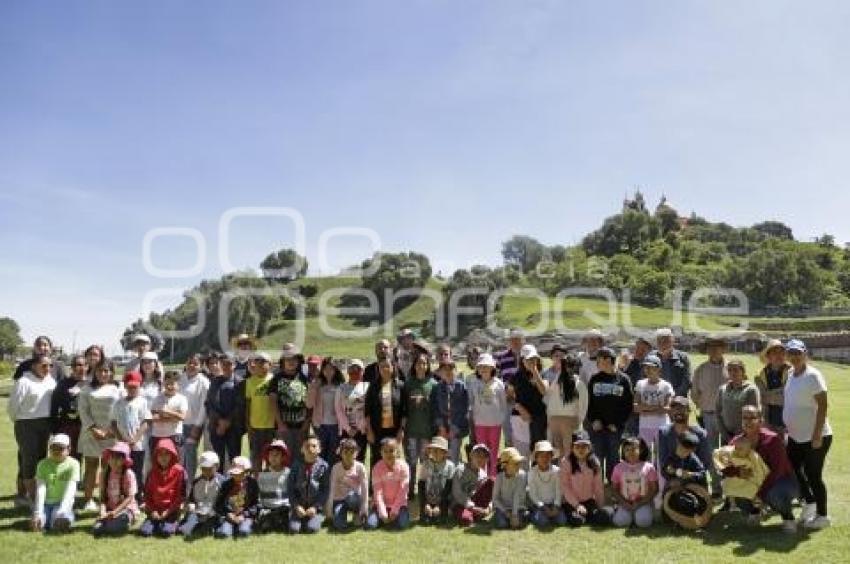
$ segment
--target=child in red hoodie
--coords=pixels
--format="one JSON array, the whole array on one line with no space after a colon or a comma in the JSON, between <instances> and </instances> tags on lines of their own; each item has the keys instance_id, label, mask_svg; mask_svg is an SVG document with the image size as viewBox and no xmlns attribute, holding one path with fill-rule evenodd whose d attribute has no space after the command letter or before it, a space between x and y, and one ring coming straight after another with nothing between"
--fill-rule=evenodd
<instances>
[{"instance_id":1,"label":"child in red hoodie","mask_svg":"<svg viewBox=\"0 0 850 564\"><path fill-rule=\"evenodd\" d=\"M147 518L140 528L140 532L142 536L148 537L154 534L165 537L169 537L175 533L178 527L182 503L184 503L188 480L184 468L179 464L180 456L174 443L170 438L162 438L156 444L153 456L153 465L147 477L145 484L145 501L144 508Z\"/></svg>"}]
</instances>

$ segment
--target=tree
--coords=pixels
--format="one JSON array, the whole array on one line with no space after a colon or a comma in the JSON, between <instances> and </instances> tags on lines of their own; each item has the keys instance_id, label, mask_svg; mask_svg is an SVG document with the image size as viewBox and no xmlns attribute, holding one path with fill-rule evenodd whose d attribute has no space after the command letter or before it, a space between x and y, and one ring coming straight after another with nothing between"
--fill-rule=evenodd
<instances>
[{"instance_id":1,"label":"tree","mask_svg":"<svg viewBox=\"0 0 850 564\"><path fill-rule=\"evenodd\" d=\"M752 226L752 228L768 237L771 237L786 240L794 240L792 229L779 221L765 221Z\"/></svg>"},{"instance_id":2,"label":"tree","mask_svg":"<svg viewBox=\"0 0 850 564\"><path fill-rule=\"evenodd\" d=\"M547 247L535 239L531 237L523 235L516 235L502 244L502 255L505 264L519 268L522 273L530 273L546 255Z\"/></svg>"},{"instance_id":3,"label":"tree","mask_svg":"<svg viewBox=\"0 0 850 564\"><path fill-rule=\"evenodd\" d=\"M276 281L286 283L302 277L306 274L308 267L307 259L291 249L282 249L269 255L261 262L260 267L263 273L263 277L270 281Z\"/></svg>"},{"instance_id":4,"label":"tree","mask_svg":"<svg viewBox=\"0 0 850 564\"><path fill-rule=\"evenodd\" d=\"M0 320L0 355L14 354L18 346L24 343L20 333L20 327L16 321L8 317L2 317Z\"/></svg>"}]
</instances>

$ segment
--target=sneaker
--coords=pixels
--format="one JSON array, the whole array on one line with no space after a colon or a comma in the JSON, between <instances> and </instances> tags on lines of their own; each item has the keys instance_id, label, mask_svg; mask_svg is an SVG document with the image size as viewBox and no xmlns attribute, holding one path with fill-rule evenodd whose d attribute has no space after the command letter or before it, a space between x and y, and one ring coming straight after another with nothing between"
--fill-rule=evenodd
<instances>
[{"instance_id":1,"label":"sneaker","mask_svg":"<svg viewBox=\"0 0 850 564\"><path fill-rule=\"evenodd\" d=\"M84 506L82 511L86 513L95 513L99 511L99 507L97 503L91 498Z\"/></svg>"},{"instance_id":2,"label":"sneaker","mask_svg":"<svg viewBox=\"0 0 850 564\"><path fill-rule=\"evenodd\" d=\"M782 527L782 532L792 534L797 532L798 528L797 522L792 519L788 520L783 520Z\"/></svg>"},{"instance_id":3,"label":"sneaker","mask_svg":"<svg viewBox=\"0 0 850 564\"><path fill-rule=\"evenodd\" d=\"M803 503L802 507L802 511L799 518L799 523L804 523L816 517L817 507L815 503Z\"/></svg>"},{"instance_id":4,"label":"sneaker","mask_svg":"<svg viewBox=\"0 0 850 564\"><path fill-rule=\"evenodd\" d=\"M812 529L817 530L827 528L831 526L831 519L827 516L822 516L818 515L811 519L806 521L803 525L805 529Z\"/></svg>"}]
</instances>

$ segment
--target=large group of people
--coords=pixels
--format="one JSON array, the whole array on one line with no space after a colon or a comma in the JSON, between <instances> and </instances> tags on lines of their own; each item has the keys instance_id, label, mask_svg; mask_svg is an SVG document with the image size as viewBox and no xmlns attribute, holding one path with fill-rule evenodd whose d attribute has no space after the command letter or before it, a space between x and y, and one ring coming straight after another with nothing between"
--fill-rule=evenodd
<instances>
[{"instance_id":1,"label":"large group of people","mask_svg":"<svg viewBox=\"0 0 850 564\"><path fill-rule=\"evenodd\" d=\"M18 366L8 408L18 446L18 505L30 508L33 531L69 531L80 512L95 516L94 536L123 535L138 523L139 535L241 537L257 532L315 533L326 524L331 530L406 528L412 523L467 526L484 523L503 529L589 525L645 528L660 522L691 529L706 528L716 510L737 511L754 527L772 512L780 515L785 532L829 527L823 468L832 441L825 379L809 360L805 343L799 340L769 341L762 354L763 369L750 381L743 361L728 357L723 339L706 341L708 359L695 369L669 329L659 329L654 340L639 338L632 348L616 352L597 329L587 333L578 352L555 344L546 370L540 354L519 329L511 331L506 349L493 352L469 346L465 362L457 362L449 344L433 347L406 329L395 342L378 341L373 362L306 355L293 344L285 344L275 361L246 334L235 338L233 353L190 354L182 370L165 370L146 335L133 337L135 356L120 377L100 346L92 346L72 358L69 368L54 359L50 338L38 337L31 357Z\"/></svg>"}]
</instances>

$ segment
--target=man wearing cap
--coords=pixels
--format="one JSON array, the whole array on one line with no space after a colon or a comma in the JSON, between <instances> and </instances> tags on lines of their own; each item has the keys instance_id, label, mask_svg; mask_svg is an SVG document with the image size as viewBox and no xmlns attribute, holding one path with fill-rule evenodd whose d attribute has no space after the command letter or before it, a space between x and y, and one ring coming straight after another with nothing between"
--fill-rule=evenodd
<instances>
[{"instance_id":1,"label":"man wearing cap","mask_svg":"<svg viewBox=\"0 0 850 564\"><path fill-rule=\"evenodd\" d=\"M375 381L379 380L379 364L382 360L391 359L391 343L386 339L381 339L375 343L375 352L376 360L365 367L363 381L371 385Z\"/></svg>"},{"instance_id":2,"label":"man wearing cap","mask_svg":"<svg viewBox=\"0 0 850 564\"><path fill-rule=\"evenodd\" d=\"M583 349L578 355L582 365L579 374L580 379L587 385L594 374L598 373L597 358L597 351L605 345L605 338L602 332L598 329L594 328L586 333L582 340L582 345Z\"/></svg>"},{"instance_id":3,"label":"man wearing cap","mask_svg":"<svg viewBox=\"0 0 850 564\"><path fill-rule=\"evenodd\" d=\"M760 358L765 367L754 377L754 382L759 391L762 404L765 408L764 421L774 432L785 433L785 424L783 420L784 392L790 370L792 369L791 364L787 362L784 347L781 341L777 339L771 339L761 353Z\"/></svg>"},{"instance_id":4,"label":"man wearing cap","mask_svg":"<svg viewBox=\"0 0 850 564\"><path fill-rule=\"evenodd\" d=\"M134 335L131 339L131 345L134 357L130 359L125 367L125 373L133 371L141 371L141 363L146 354L152 352L152 342L149 336L142 333ZM160 374L164 374L164 369L157 356L157 364Z\"/></svg>"},{"instance_id":5,"label":"man wearing cap","mask_svg":"<svg viewBox=\"0 0 850 564\"><path fill-rule=\"evenodd\" d=\"M588 386L588 403L587 418L591 425L590 434L594 452L600 459L605 461L607 478L609 481L614 468L619 461L619 447L626 422L633 410L634 396L632 385L627 375L616 368L616 354L610 347L602 347L596 353L598 371L590 380Z\"/></svg>"},{"instance_id":6,"label":"man wearing cap","mask_svg":"<svg viewBox=\"0 0 850 564\"><path fill-rule=\"evenodd\" d=\"M406 328L399 332L397 339L397 345L394 349L393 356L395 363L400 372L403 379L408 379L411 373L413 358L413 354L415 350L414 345L415 336L412 330Z\"/></svg>"},{"instance_id":7,"label":"man wearing cap","mask_svg":"<svg viewBox=\"0 0 850 564\"><path fill-rule=\"evenodd\" d=\"M677 396L687 397L691 383L691 369L690 358L685 352L674 348L674 337L671 328L660 328L656 333L657 350L652 352L662 359L662 378L670 382Z\"/></svg>"},{"instance_id":8,"label":"man wearing cap","mask_svg":"<svg viewBox=\"0 0 850 564\"><path fill-rule=\"evenodd\" d=\"M511 384L516 374L521 362L520 357L521 350L525 342L525 336L523 331L517 328L510 330L508 348L493 355L499 370L499 375L506 387ZM505 422L503 422L504 446L513 446L513 437L510 417L513 410L513 399L508 397Z\"/></svg>"},{"instance_id":9,"label":"man wearing cap","mask_svg":"<svg viewBox=\"0 0 850 564\"><path fill-rule=\"evenodd\" d=\"M711 338L706 341L706 351L708 355L708 359L697 367L693 375L690 392L691 399L699 411L698 421L706 431L709 444L712 451L720 446L720 430L716 408L720 387L728 381L729 377L724 354L726 350L726 341L719 338ZM709 467L711 471L712 483L719 483L719 478L712 463ZM719 489L714 489L715 498L720 495Z\"/></svg>"},{"instance_id":10,"label":"man wearing cap","mask_svg":"<svg viewBox=\"0 0 850 564\"><path fill-rule=\"evenodd\" d=\"M691 433L697 437L698 443L695 453L706 469L712 467L712 451L708 441L706 431L698 425L689 424L691 409L689 400L685 397L677 396L671 401L670 410L671 423L663 427L659 430L657 447L658 451L657 461L667 460L675 451L679 436L687 432ZM711 488L719 488L719 483L714 483Z\"/></svg>"},{"instance_id":11,"label":"man wearing cap","mask_svg":"<svg viewBox=\"0 0 850 564\"><path fill-rule=\"evenodd\" d=\"M234 369L234 374L241 378L246 378L249 373L249 365L250 356L256 348L254 339L247 334L241 334L234 338L236 363Z\"/></svg>"}]
</instances>

